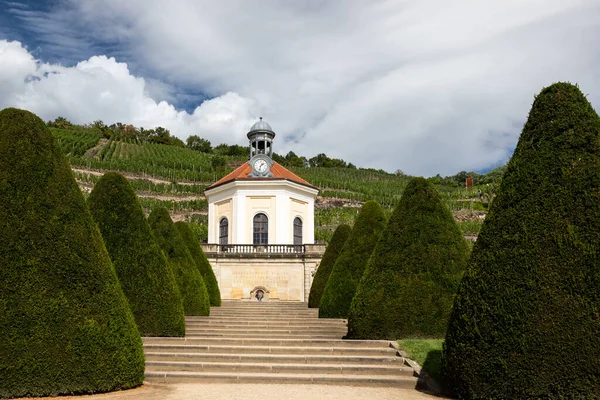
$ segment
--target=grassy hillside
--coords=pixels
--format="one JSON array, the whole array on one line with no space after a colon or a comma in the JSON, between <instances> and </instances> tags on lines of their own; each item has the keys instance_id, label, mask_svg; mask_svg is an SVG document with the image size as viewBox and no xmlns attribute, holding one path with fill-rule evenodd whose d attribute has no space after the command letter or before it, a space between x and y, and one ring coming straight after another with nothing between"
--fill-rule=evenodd
<instances>
[{"instance_id":1,"label":"grassy hillside","mask_svg":"<svg viewBox=\"0 0 600 400\"><path fill-rule=\"evenodd\" d=\"M71 126L67 129L50 128L52 134L56 137L73 168L77 181L84 192L88 194L105 171L119 171L130 180L147 214L155 207L166 207L175 220L189 221L200 240L206 240L206 217L208 206L203 194L205 188L246 161L246 157L204 153L180 146L154 143L124 136L114 135L107 138L102 130L92 127ZM320 188L315 211L315 240L328 243L337 225L353 224L359 209L365 201L373 199L380 203L389 216L411 177L399 172L394 174L374 169L313 167L309 168L288 166L290 170ZM430 179L451 211L465 235L474 236L479 232L490 200L494 196L493 189L501 178L504 166L483 175L462 172L453 177L434 177ZM475 187L467 192L464 187L464 179L466 175L475 177ZM477 193L482 190L482 197Z\"/></svg>"}]
</instances>

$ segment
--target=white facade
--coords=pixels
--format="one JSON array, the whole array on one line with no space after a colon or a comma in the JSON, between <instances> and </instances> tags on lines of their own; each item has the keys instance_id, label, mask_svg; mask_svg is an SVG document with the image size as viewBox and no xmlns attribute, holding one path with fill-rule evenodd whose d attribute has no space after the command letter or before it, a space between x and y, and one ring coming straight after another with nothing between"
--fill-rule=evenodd
<instances>
[{"instance_id":1,"label":"white facade","mask_svg":"<svg viewBox=\"0 0 600 400\"><path fill-rule=\"evenodd\" d=\"M250 160L205 190L208 206L208 242L203 248L215 273L223 299L254 300L258 301L254 294L260 293L265 295L264 299L282 301L307 301L313 274L323 254L324 246L314 244L314 207L318 189L272 160L272 144L275 134L270 125L260 119L248 132Z\"/></svg>"},{"instance_id":2,"label":"white facade","mask_svg":"<svg viewBox=\"0 0 600 400\"><path fill-rule=\"evenodd\" d=\"M209 189L205 192L208 203L208 243L220 244L220 223L223 218L227 218L228 225L227 244L253 244L253 221L256 214L263 213L268 217L268 244L294 244L294 219L299 218L302 222L302 244L314 244L314 202L319 190L288 180L276 179L236 180Z\"/></svg>"}]
</instances>

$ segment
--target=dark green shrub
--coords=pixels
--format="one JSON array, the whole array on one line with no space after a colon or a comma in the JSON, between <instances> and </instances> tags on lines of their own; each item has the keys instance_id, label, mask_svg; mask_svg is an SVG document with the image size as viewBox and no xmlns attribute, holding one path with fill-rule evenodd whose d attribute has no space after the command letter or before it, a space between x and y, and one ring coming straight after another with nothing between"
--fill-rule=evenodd
<instances>
[{"instance_id":1,"label":"dark green shrub","mask_svg":"<svg viewBox=\"0 0 600 400\"><path fill-rule=\"evenodd\" d=\"M600 119L578 88L567 83L558 83L542 90L535 100L513 155L480 233L455 300L446 337L443 361L446 378L463 398L558 398L583 399L600 398L600 201Z\"/></svg>"},{"instance_id":2,"label":"dark green shrub","mask_svg":"<svg viewBox=\"0 0 600 400\"><path fill-rule=\"evenodd\" d=\"M208 293L211 306L221 306L221 296L217 281L212 268L195 235L187 222L179 221L174 224L191 254L202 276Z\"/></svg>"},{"instance_id":3,"label":"dark green shrub","mask_svg":"<svg viewBox=\"0 0 600 400\"><path fill-rule=\"evenodd\" d=\"M331 240L328 245L313 280L310 290L308 306L310 308L318 308L320 304L321 298L326 284L335 263L351 231L351 227L345 224L341 224L336 229Z\"/></svg>"},{"instance_id":4,"label":"dark green shrub","mask_svg":"<svg viewBox=\"0 0 600 400\"><path fill-rule=\"evenodd\" d=\"M469 247L460 229L434 187L425 178L413 178L408 184L385 229L373 253L353 299L348 318L348 338L361 339L391 339L415 337L420 338L440 338L444 336L454 297L469 255Z\"/></svg>"},{"instance_id":5,"label":"dark green shrub","mask_svg":"<svg viewBox=\"0 0 600 400\"><path fill-rule=\"evenodd\" d=\"M347 318L351 302L372 252L386 224L386 217L382 208L376 201L367 201L360 210L350 234L335 264L324 289L319 308L319 318Z\"/></svg>"},{"instance_id":6,"label":"dark green shrub","mask_svg":"<svg viewBox=\"0 0 600 400\"><path fill-rule=\"evenodd\" d=\"M0 397L43 396L62 394L100 392L134 387L144 383L144 357L141 339L124 295L97 227L93 220L62 151L41 119L29 112L15 109L4 109L0 115Z\"/></svg>"},{"instance_id":7,"label":"dark green shrub","mask_svg":"<svg viewBox=\"0 0 600 400\"><path fill-rule=\"evenodd\" d=\"M131 185L122 175L114 172L108 172L97 182L88 199L90 210L99 228L125 294L128 300L141 336L185 336L185 322L182 301L173 272L160 248L153 237L140 204Z\"/></svg>"},{"instance_id":8,"label":"dark green shrub","mask_svg":"<svg viewBox=\"0 0 600 400\"><path fill-rule=\"evenodd\" d=\"M149 224L155 238L159 245L163 250L174 272L175 276L182 299L184 311L185 315L209 315L210 309L210 303L208 293L203 279L189 251L182 238L171 219L169 214L166 208L161 207L153 210L148 219Z\"/></svg>"}]
</instances>

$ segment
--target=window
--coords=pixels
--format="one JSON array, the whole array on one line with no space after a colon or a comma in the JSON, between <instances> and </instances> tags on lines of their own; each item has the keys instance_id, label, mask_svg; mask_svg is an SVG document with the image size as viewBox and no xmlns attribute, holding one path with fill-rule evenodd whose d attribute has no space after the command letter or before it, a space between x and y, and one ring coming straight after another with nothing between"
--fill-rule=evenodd
<instances>
[{"instance_id":1,"label":"window","mask_svg":"<svg viewBox=\"0 0 600 400\"><path fill-rule=\"evenodd\" d=\"M264 245L268 244L268 219L266 215L262 213L258 213L260 214L255 215L253 221L253 245Z\"/></svg>"},{"instance_id":2,"label":"window","mask_svg":"<svg viewBox=\"0 0 600 400\"><path fill-rule=\"evenodd\" d=\"M294 240L293 244L296 245L302 245L302 221L300 218L296 217L294 220L293 225L293 240Z\"/></svg>"},{"instance_id":3,"label":"window","mask_svg":"<svg viewBox=\"0 0 600 400\"><path fill-rule=\"evenodd\" d=\"M220 221L219 226L219 244L222 245L227 245L228 243L228 219L223 217Z\"/></svg>"}]
</instances>

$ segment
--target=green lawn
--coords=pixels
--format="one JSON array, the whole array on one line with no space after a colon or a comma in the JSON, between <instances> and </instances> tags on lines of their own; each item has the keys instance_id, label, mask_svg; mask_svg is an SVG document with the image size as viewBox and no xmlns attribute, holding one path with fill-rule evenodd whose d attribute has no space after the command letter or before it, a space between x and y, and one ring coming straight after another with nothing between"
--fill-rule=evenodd
<instances>
[{"instance_id":1,"label":"green lawn","mask_svg":"<svg viewBox=\"0 0 600 400\"><path fill-rule=\"evenodd\" d=\"M397 341L401 348L407 353L409 358L420 364L428 375L433 378L436 382L441 383L441 360L443 339L405 339Z\"/></svg>"}]
</instances>

